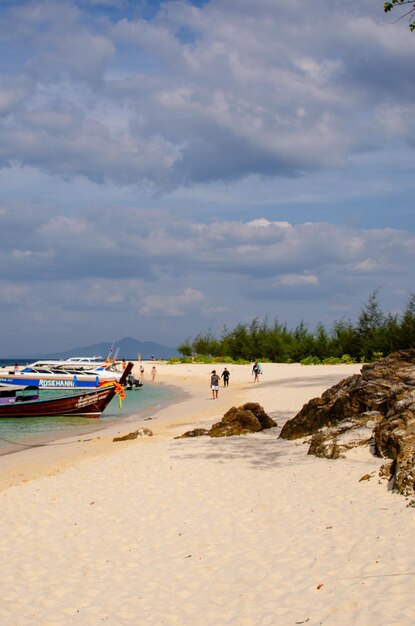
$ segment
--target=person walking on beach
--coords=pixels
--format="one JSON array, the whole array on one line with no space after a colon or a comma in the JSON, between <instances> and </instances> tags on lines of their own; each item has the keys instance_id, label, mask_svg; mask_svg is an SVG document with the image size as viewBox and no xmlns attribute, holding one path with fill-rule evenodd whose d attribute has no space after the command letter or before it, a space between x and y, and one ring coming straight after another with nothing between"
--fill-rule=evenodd
<instances>
[{"instance_id":1,"label":"person walking on beach","mask_svg":"<svg viewBox=\"0 0 415 626\"><path fill-rule=\"evenodd\" d=\"M259 382L259 376L262 372L261 367L258 361L255 361L254 366L253 364L252 372L254 376L254 382Z\"/></svg>"},{"instance_id":2,"label":"person walking on beach","mask_svg":"<svg viewBox=\"0 0 415 626\"><path fill-rule=\"evenodd\" d=\"M213 400L218 398L219 380L220 380L218 375L217 374L215 369L211 373L211 382L212 396Z\"/></svg>"},{"instance_id":3,"label":"person walking on beach","mask_svg":"<svg viewBox=\"0 0 415 626\"><path fill-rule=\"evenodd\" d=\"M155 380L157 371L155 366L153 366L151 370L152 383L153 382L154 384Z\"/></svg>"},{"instance_id":4,"label":"person walking on beach","mask_svg":"<svg viewBox=\"0 0 415 626\"><path fill-rule=\"evenodd\" d=\"M230 373L228 369L225 366L224 370L221 375L221 378L223 378L224 387L227 387L229 384Z\"/></svg>"}]
</instances>

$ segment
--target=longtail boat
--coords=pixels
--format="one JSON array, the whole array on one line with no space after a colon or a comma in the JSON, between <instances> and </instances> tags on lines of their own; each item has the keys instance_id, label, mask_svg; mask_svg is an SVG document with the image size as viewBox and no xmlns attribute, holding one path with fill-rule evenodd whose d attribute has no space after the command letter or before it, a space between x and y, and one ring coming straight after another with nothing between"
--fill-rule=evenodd
<instances>
[{"instance_id":1,"label":"longtail boat","mask_svg":"<svg viewBox=\"0 0 415 626\"><path fill-rule=\"evenodd\" d=\"M40 399L38 387L29 386L24 389L20 386L9 386L0 387L0 418L13 418L59 416L75 415L89 417L99 417L117 393L122 399L124 395L124 384L133 367L133 363L128 363L121 377L119 382L114 381L105 384L97 389L69 395L61 395L50 398Z\"/></svg>"}]
</instances>

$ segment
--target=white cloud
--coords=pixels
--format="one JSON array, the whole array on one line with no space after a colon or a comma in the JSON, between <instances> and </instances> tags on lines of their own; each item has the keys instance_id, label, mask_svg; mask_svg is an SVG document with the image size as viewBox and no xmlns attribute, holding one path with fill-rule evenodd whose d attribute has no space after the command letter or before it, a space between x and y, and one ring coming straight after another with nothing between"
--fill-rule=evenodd
<instances>
[{"instance_id":1,"label":"white cloud","mask_svg":"<svg viewBox=\"0 0 415 626\"><path fill-rule=\"evenodd\" d=\"M0 281L0 303L3 305L8 305L12 303L18 305L22 303L22 300L28 291L28 287L24 285L8 283L7 281Z\"/></svg>"},{"instance_id":2,"label":"white cloud","mask_svg":"<svg viewBox=\"0 0 415 626\"><path fill-rule=\"evenodd\" d=\"M278 285L289 286L296 287L306 285L306 286L315 285L319 285L319 280L317 276L313 275L301 274L303 275L295 274L283 274L274 281Z\"/></svg>"},{"instance_id":3,"label":"white cloud","mask_svg":"<svg viewBox=\"0 0 415 626\"><path fill-rule=\"evenodd\" d=\"M210 0L198 7L189 2L164 2L139 15L149 4L117 0L25 0L0 4L2 70L0 77L0 279L4 288L0 306L0 322L21 339L28 320L36 320L38 336L52 343L66 336L113 334L115 327L181 339L219 322L228 324L262 315L328 321L339 312L356 312L371 290L378 286L387 306L398 310L413 287L411 269L414 265L413 166L415 83L409 57L415 50L415 39L403 24L391 24L372 0L353 0L347 3L316 0L310 12L297 0L285 4L271 0Z\"/></svg>"},{"instance_id":4,"label":"white cloud","mask_svg":"<svg viewBox=\"0 0 415 626\"><path fill-rule=\"evenodd\" d=\"M7 165L16 162L34 166L61 177L84 176L95 182L113 181L121 185L136 185L163 192L182 186L207 181L240 179L255 173L267 176L298 176L324 168L342 167L353 155L399 137L413 140L413 116L396 114L396 109L412 109L414 90L408 76L404 90L397 92L388 82L398 81L403 37L408 55L415 44L408 34L388 28L369 3L354 2L346 7L319 0L311 13L295 2L288 8L261 0L251 5L220 0L198 7L179 2L165 3L153 19L121 17L116 21L99 18L81 3L40 0L35 3L24 2L1 13L0 26L7 36L10 74L0 94L0 107L11 115L0 129L0 160ZM187 28L193 35L193 41L182 41L179 33ZM48 91L54 94L53 100L43 100Z\"/></svg>"},{"instance_id":5,"label":"white cloud","mask_svg":"<svg viewBox=\"0 0 415 626\"><path fill-rule=\"evenodd\" d=\"M173 295L171 294L151 294L144 297L143 304L139 309L139 314L147 316L155 315L172 316L181 316L190 309L196 307L205 299L201 292L190 287L186 287L181 293Z\"/></svg>"},{"instance_id":6,"label":"white cloud","mask_svg":"<svg viewBox=\"0 0 415 626\"><path fill-rule=\"evenodd\" d=\"M0 80L0 115L4 115L8 114L15 109L22 103L26 103L32 94L33 86L33 81L28 77L20 75L4 77Z\"/></svg>"}]
</instances>

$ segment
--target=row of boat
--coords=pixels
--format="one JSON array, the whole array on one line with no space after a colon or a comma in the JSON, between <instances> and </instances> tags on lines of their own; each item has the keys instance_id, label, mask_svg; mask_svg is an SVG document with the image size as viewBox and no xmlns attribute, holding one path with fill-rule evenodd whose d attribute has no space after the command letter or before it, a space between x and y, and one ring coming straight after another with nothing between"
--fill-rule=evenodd
<instances>
[{"instance_id":1,"label":"row of boat","mask_svg":"<svg viewBox=\"0 0 415 626\"><path fill-rule=\"evenodd\" d=\"M106 361L90 357L81 357L64 360L42 360L31 363L21 369L9 370L6 374L0 375L0 385L27 386L35 386L41 389L81 389L97 388L108 382L118 381L123 373L118 363L113 361Z\"/></svg>"},{"instance_id":2,"label":"row of boat","mask_svg":"<svg viewBox=\"0 0 415 626\"><path fill-rule=\"evenodd\" d=\"M9 371L7 375L0 377L0 417L33 417L59 415L75 415L93 417L99 417L116 393L123 397L125 388L142 386L132 375L133 364L129 362L121 372L117 363L83 358L63 361L37 361L17 371ZM54 397L42 398L38 392L42 389L54 389L59 393ZM63 394L58 392L64 389L74 390L74 394Z\"/></svg>"}]
</instances>

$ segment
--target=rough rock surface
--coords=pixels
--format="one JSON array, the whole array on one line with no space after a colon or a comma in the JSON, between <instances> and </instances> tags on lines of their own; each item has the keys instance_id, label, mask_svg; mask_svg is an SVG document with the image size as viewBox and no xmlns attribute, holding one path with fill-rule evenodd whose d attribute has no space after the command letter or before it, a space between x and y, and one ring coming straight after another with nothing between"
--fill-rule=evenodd
<instances>
[{"instance_id":1,"label":"rough rock surface","mask_svg":"<svg viewBox=\"0 0 415 626\"><path fill-rule=\"evenodd\" d=\"M150 429L146 428L141 428L137 430L129 433L123 436L113 438L113 442L118 442L122 441L133 440L139 437L148 436L153 436L153 432Z\"/></svg>"},{"instance_id":2,"label":"rough rock surface","mask_svg":"<svg viewBox=\"0 0 415 626\"><path fill-rule=\"evenodd\" d=\"M363 366L360 374L347 378L323 393L321 397L310 400L295 417L284 425L280 436L288 440L311 435L309 453L328 458L340 458L348 449L361 445L371 445L375 455L393 460L383 465L380 473L381 477L393 479L393 489L405 495L415 495L415 348L391 354L381 361Z\"/></svg>"},{"instance_id":3,"label":"rough rock surface","mask_svg":"<svg viewBox=\"0 0 415 626\"><path fill-rule=\"evenodd\" d=\"M176 438L184 438L208 435L211 437L220 437L245 434L252 432L256 432L277 426L277 423L265 413L264 408L257 403L250 402L238 407L233 407L226 412L221 421L214 424L209 430L198 428L187 432Z\"/></svg>"}]
</instances>

